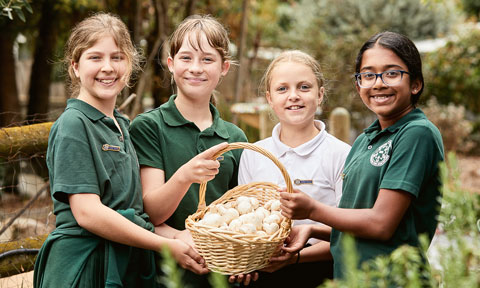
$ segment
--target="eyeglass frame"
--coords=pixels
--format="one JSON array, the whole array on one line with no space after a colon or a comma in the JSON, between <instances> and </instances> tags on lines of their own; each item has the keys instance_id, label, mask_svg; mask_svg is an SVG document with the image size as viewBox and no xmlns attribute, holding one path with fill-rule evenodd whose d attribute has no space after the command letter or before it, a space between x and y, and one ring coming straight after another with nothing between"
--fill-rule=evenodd
<instances>
[{"instance_id":1,"label":"eyeglass frame","mask_svg":"<svg viewBox=\"0 0 480 288\"><path fill-rule=\"evenodd\" d=\"M362 88L370 88L374 86L379 76L383 84L389 86L394 86L398 83L400 83L403 79L403 74L406 74L411 75L411 73L407 71L394 69L395 70L387 70L381 73L365 72L360 73L356 73L354 74L355 80L359 87ZM400 80L396 83L392 85L386 83L383 78L383 74L389 72L400 72L401 74ZM372 85L370 86L362 86L360 83L359 76L363 75L365 74L373 74L375 75L375 79Z\"/></svg>"}]
</instances>

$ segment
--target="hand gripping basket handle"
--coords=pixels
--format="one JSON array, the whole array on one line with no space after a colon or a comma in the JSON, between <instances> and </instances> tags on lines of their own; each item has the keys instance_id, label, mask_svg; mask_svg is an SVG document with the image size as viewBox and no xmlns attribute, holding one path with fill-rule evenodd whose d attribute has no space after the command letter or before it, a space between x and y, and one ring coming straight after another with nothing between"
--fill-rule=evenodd
<instances>
[{"instance_id":1,"label":"hand gripping basket handle","mask_svg":"<svg viewBox=\"0 0 480 288\"><path fill-rule=\"evenodd\" d=\"M283 165L273 154L266 150L256 145L244 142L235 142L230 144L225 148L216 153L211 159L216 159L225 152L236 149L247 149L255 151L260 153L272 160L280 170L285 180L286 185L288 193L293 193L293 187L289 175L287 171ZM206 190L207 182L201 182L199 190L199 202L197 211L206 208L205 198L205 194Z\"/></svg>"}]
</instances>

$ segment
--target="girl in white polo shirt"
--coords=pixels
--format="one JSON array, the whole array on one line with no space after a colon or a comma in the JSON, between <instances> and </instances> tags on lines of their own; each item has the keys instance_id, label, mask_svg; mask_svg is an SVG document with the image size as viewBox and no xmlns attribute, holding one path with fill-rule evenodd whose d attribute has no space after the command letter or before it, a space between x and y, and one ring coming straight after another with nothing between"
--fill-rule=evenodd
<instances>
[{"instance_id":1,"label":"girl in white polo shirt","mask_svg":"<svg viewBox=\"0 0 480 288\"><path fill-rule=\"evenodd\" d=\"M315 113L325 94L324 81L319 63L311 56L301 51L295 50L281 53L267 68L262 82L266 98L280 122L273 128L272 137L254 143L273 153L286 168L294 185L294 189L298 189L325 204L335 207L339 203L342 191L342 180L341 175L350 146L327 133L324 122L315 119ZM333 278L333 262L329 250L329 242L311 238L301 253L286 253L272 260L272 265L263 270L258 280L253 283L253 287L285 287L298 284L298 279L302 279L302 287L317 287L327 278ZM240 163L238 182L242 184L258 181L268 181L284 187L285 182L279 169L272 161L261 154L250 150L244 150ZM317 229L322 239L329 240L330 228L308 219L295 221L294 225L311 224L312 229Z\"/></svg>"}]
</instances>

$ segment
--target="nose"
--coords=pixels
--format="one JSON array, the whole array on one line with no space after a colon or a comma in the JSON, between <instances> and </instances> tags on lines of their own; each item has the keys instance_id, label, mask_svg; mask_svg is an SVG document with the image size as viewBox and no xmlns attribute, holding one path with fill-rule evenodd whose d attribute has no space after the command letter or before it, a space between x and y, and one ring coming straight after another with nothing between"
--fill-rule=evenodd
<instances>
[{"instance_id":1,"label":"nose","mask_svg":"<svg viewBox=\"0 0 480 288\"><path fill-rule=\"evenodd\" d=\"M110 60L108 59L107 58L104 62L101 70L103 71L101 72L108 72L106 73L114 71L114 68Z\"/></svg>"},{"instance_id":2,"label":"nose","mask_svg":"<svg viewBox=\"0 0 480 288\"><path fill-rule=\"evenodd\" d=\"M295 89L290 89L290 91L288 97L289 100L294 101L299 99L298 91Z\"/></svg>"},{"instance_id":3,"label":"nose","mask_svg":"<svg viewBox=\"0 0 480 288\"><path fill-rule=\"evenodd\" d=\"M201 62L200 64L200 60L196 60L192 61L190 66L189 67L189 71L194 74L198 74L202 72L203 68Z\"/></svg>"},{"instance_id":4,"label":"nose","mask_svg":"<svg viewBox=\"0 0 480 288\"><path fill-rule=\"evenodd\" d=\"M372 87L374 88L376 87L379 88L377 87L389 86L385 84L383 80L383 75L380 74L379 76L377 73L376 78L374 84Z\"/></svg>"}]
</instances>

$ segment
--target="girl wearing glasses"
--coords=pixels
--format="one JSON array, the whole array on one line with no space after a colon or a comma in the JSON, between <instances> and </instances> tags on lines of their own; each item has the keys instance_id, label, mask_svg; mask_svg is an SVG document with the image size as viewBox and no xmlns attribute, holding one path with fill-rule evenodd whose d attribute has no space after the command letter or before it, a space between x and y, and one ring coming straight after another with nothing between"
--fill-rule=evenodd
<instances>
[{"instance_id":1,"label":"girl wearing glasses","mask_svg":"<svg viewBox=\"0 0 480 288\"><path fill-rule=\"evenodd\" d=\"M361 263L389 253L404 244L419 247L419 235L426 234L430 242L434 235L440 206L440 178L438 165L444 158L442 138L437 128L429 121L421 110L415 107L424 87L420 55L413 42L403 35L391 32L383 32L373 36L361 48L356 59L356 88L364 104L377 115L377 119L356 139L347 158L343 172L343 194L338 208L329 206L314 200L304 193L281 193L282 214L293 219L303 219L307 218L324 223L332 227L330 248L334 261L334 278L341 278L344 273L344 267L341 243L345 233L353 235ZM307 230L299 230L294 227L290 238L296 239L284 249L290 253L299 250L310 236Z\"/></svg>"}]
</instances>

